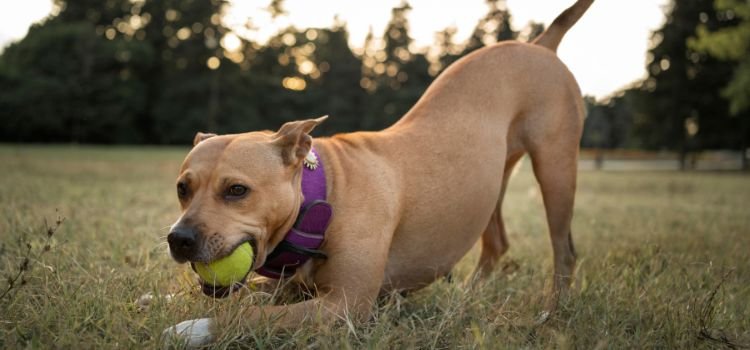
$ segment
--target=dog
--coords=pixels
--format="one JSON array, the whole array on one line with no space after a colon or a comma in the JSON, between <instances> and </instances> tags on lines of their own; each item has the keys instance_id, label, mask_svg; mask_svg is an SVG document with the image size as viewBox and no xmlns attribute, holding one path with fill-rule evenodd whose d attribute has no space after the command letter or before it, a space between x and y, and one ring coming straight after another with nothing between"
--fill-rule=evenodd
<instances>
[{"instance_id":1,"label":"dog","mask_svg":"<svg viewBox=\"0 0 750 350\"><path fill-rule=\"evenodd\" d=\"M527 153L542 193L554 256L553 290L546 303L551 311L569 288L577 259L570 230L576 187L578 153L584 114L583 100L575 78L555 54L563 35L577 22L594 0L580 0L559 15L545 32L532 43L504 42L480 49L455 62L437 78L411 110L392 126L379 132L359 132L313 139L309 133L327 117L285 123L278 131L222 135L198 133L180 171L176 187L183 212L168 236L171 254L177 262L208 262L227 255L241 243L251 242L255 255L253 270L262 267L296 222L303 202L301 175L312 155L325 169L325 197L334 212L317 255L296 269L293 279L315 289L316 297L291 305L252 307L243 311L243 320L251 325L265 319L274 319L283 327L296 327L307 316L318 312L322 320L335 320L344 317L368 319L378 296L388 292L417 290L446 275L481 237L481 254L475 274L487 276L508 248L501 207L512 168ZM164 331L184 338L189 345L202 345L215 339L224 321L219 319L188 320Z\"/></svg>"}]
</instances>

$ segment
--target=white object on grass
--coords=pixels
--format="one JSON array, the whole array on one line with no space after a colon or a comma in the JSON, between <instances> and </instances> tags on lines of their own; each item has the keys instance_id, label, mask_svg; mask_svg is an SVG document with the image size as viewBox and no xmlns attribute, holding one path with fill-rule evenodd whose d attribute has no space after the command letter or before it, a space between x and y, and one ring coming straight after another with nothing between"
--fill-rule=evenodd
<instances>
[{"instance_id":1,"label":"white object on grass","mask_svg":"<svg viewBox=\"0 0 750 350\"><path fill-rule=\"evenodd\" d=\"M169 344L175 341L182 342L189 348L197 348L209 344L214 340L214 336L210 330L213 326L214 320L209 318L200 318L202 319L189 320L181 322L178 324L167 329L163 333L164 339L166 344Z\"/></svg>"}]
</instances>

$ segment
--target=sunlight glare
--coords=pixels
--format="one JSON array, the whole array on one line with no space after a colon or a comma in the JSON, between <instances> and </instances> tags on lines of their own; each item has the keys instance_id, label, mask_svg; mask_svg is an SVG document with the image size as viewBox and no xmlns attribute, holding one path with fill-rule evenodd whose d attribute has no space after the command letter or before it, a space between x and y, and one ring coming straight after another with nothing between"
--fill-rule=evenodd
<instances>
[{"instance_id":1,"label":"sunlight glare","mask_svg":"<svg viewBox=\"0 0 750 350\"><path fill-rule=\"evenodd\" d=\"M214 70L218 69L220 65L220 61L217 57L213 56L209 58L206 63L209 69Z\"/></svg>"},{"instance_id":2,"label":"sunlight glare","mask_svg":"<svg viewBox=\"0 0 750 350\"><path fill-rule=\"evenodd\" d=\"M305 89L306 88L306 84L305 80L298 77L287 77L282 80L282 86L287 89L295 91L301 91Z\"/></svg>"},{"instance_id":3,"label":"sunlight glare","mask_svg":"<svg viewBox=\"0 0 750 350\"><path fill-rule=\"evenodd\" d=\"M242 42L236 34L230 32L223 36L221 40L221 47L230 52L235 52L241 50Z\"/></svg>"}]
</instances>

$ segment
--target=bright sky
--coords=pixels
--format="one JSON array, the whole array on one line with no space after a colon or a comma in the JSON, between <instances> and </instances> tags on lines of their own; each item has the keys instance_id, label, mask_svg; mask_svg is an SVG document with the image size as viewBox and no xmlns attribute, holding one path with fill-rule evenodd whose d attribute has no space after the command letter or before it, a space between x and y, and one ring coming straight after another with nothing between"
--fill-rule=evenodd
<instances>
[{"instance_id":1,"label":"bright sky","mask_svg":"<svg viewBox=\"0 0 750 350\"><path fill-rule=\"evenodd\" d=\"M602 98L645 76L645 56L651 32L661 26L664 20L663 9L670 0L597 0L581 20L566 36L559 49L559 55L577 78L584 94ZM261 41L282 28L292 24L298 28L331 26L337 13L350 32L350 47L361 47L371 26L376 36L381 35L391 15L391 8L400 4L402 0L285 0L284 7L290 13L272 22L269 15L261 9L267 7L268 1L235 0L225 19L228 25L240 29L249 16L257 30L247 36ZM435 33L449 26L457 26L458 32L455 39L460 43L469 36L476 23L488 11L484 0L441 1L419 0L409 0L412 10L409 16L412 36L418 48L433 45ZM26 0L22 1L0 0L0 48L24 36L30 24L48 16L52 6L52 0ZM548 25L561 11L572 4L575 0L507 0L507 5L513 17L512 22L514 28L520 30L531 21L542 22Z\"/></svg>"}]
</instances>

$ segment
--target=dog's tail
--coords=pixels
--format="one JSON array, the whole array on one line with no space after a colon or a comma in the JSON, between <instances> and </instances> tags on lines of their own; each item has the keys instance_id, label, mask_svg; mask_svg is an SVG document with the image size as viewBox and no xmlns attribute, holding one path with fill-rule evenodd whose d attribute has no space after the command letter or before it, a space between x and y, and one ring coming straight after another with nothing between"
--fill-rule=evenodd
<instances>
[{"instance_id":1,"label":"dog's tail","mask_svg":"<svg viewBox=\"0 0 750 350\"><path fill-rule=\"evenodd\" d=\"M582 16L595 0L578 0L576 3L561 13L543 33L536 39L532 43L543 46L551 50L556 52L558 46L564 35Z\"/></svg>"}]
</instances>

